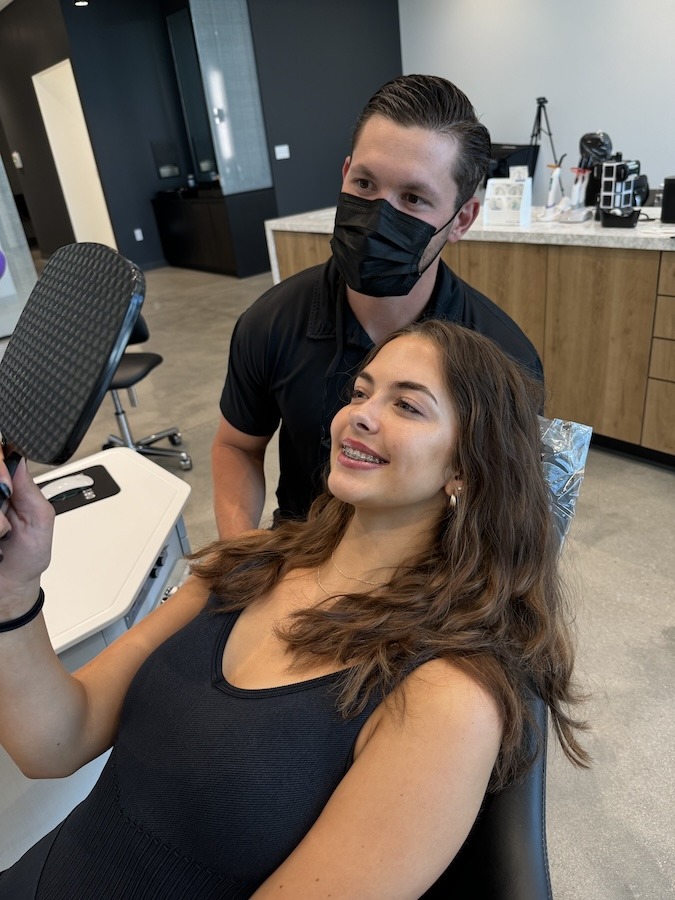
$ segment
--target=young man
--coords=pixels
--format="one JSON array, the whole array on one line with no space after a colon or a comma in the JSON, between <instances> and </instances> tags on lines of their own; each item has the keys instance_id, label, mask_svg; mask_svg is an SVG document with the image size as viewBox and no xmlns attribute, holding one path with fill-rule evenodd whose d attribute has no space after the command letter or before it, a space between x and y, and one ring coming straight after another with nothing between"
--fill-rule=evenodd
<instances>
[{"instance_id":1,"label":"young man","mask_svg":"<svg viewBox=\"0 0 675 900\"><path fill-rule=\"evenodd\" d=\"M408 75L385 84L370 100L356 122L350 156L345 160L330 261L301 272L267 291L240 317L232 336L228 374L220 402L222 416L212 449L215 514L221 539L257 527L265 500L264 459L266 448L279 423L280 480L277 491L279 517L304 517L321 484L330 444L329 426L335 412L347 403L351 375L373 345L397 328L423 318L448 319L484 333L521 364L542 378L541 362L532 344L506 313L451 272L438 256L445 244L460 240L480 213L475 191L487 172L491 150L488 130L479 123L467 97L450 82L435 76Z\"/></svg>"}]
</instances>

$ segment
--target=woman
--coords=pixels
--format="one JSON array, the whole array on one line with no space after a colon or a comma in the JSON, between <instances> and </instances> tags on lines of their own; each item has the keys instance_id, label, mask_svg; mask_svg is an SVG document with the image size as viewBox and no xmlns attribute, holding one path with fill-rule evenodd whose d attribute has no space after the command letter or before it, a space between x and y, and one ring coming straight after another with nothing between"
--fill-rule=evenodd
<instances>
[{"instance_id":1,"label":"woman","mask_svg":"<svg viewBox=\"0 0 675 900\"><path fill-rule=\"evenodd\" d=\"M290 523L209 546L194 556L193 576L179 592L72 677L59 669L40 614L29 615L48 559L53 515L21 465L15 476L12 503L0 531L8 535L0 580L0 740L28 776L65 776L112 745L112 756L91 795L65 821L0 878L0 898L271 898L417 898L436 880L465 840L487 789L502 787L528 767L532 742L525 697L532 687L542 695L565 753L579 765L588 759L574 736L578 723L570 717L572 652L563 614L556 565L558 549L540 462L538 422L539 390L491 341L461 327L430 321L393 334L369 356L355 381L350 403L334 416L328 492L316 501L306 523Z\"/></svg>"}]
</instances>

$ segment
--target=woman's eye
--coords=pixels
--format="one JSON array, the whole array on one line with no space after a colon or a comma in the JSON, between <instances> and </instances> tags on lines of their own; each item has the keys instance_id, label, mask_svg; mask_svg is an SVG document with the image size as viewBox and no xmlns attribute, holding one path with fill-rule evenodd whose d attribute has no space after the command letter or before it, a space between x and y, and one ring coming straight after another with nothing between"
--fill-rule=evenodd
<instances>
[{"instance_id":1,"label":"woman's eye","mask_svg":"<svg viewBox=\"0 0 675 900\"><path fill-rule=\"evenodd\" d=\"M357 388L353 388L350 396L352 401L357 400L363 399L366 397L365 393L361 390Z\"/></svg>"},{"instance_id":2,"label":"woman's eye","mask_svg":"<svg viewBox=\"0 0 675 900\"><path fill-rule=\"evenodd\" d=\"M421 411L415 406L406 400L401 398L396 401L397 402L397 406L405 412L412 413L417 415L421 415Z\"/></svg>"}]
</instances>

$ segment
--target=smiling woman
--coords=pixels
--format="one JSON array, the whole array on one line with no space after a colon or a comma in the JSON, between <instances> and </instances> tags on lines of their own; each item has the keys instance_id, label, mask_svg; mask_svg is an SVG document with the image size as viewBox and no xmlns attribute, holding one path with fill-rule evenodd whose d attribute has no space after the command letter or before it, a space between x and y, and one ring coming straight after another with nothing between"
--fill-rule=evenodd
<instances>
[{"instance_id":1,"label":"smiling woman","mask_svg":"<svg viewBox=\"0 0 675 900\"><path fill-rule=\"evenodd\" d=\"M17 628L34 599L36 549L48 550L48 528L35 532L45 500L19 468L7 522L0 515L0 535L12 528L0 576L0 654L0 687L13 702L0 705L0 736L33 777L63 774L113 742L111 758L90 797L57 829L0 878L0 896L87 900L104 896L160 898L223 898L326 897L417 898L440 876L465 841L487 790L504 787L530 766L537 736L527 710L532 689L544 699L565 753L578 765L587 763L569 707L576 700L571 678L573 656L557 573L558 543L541 466L537 415L541 390L488 339L460 326L428 321L397 332L370 353L354 384L351 401L334 419L328 490L314 502L307 522L292 521L207 546L193 557L193 580L73 677L56 670L40 614Z\"/></svg>"},{"instance_id":2,"label":"smiling woman","mask_svg":"<svg viewBox=\"0 0 675 900\"><path fill-rule=\"evenodd\" d=\"M332 493L363 511L370 509L371 520L376 514L385 520L384 525L390 532L394 515L401 530L405 520L409 523L409 533L401 536L401 548L412 549L417 541L425 538L427 527L433 524L450 496L455 496L460 484L452 465L456 438L456 416L451 397L445 384L437 348L426 338L411 334L386 344L357 377L350 405L337 412L331 427L332 449L328 486Z\"/></svg>"}]
</instances>

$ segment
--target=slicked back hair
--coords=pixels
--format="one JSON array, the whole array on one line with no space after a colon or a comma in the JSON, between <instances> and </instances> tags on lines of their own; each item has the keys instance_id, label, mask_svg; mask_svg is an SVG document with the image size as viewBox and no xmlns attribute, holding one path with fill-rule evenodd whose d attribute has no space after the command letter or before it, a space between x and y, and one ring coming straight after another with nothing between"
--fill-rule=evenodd
<instances>
[{"instance_id":1,"label":"slicked back hair","mask_svg":"<svg viewBox=\"0 0 675 900\"><path fill-rule=\"evenodd\" d=\"M418 127L454 138L458 151L452 175L458 188L457 209L473 195L486 174L491 156L490 136L487 128L479 122L474 109L467 96L451 82L439 76L412 74L397 77L381 87L368 102L357 119L352 136L351 151L353 152L365 123L375 115L380 115L399 125L406 127Z\"/></svg>"}]
</instances>

